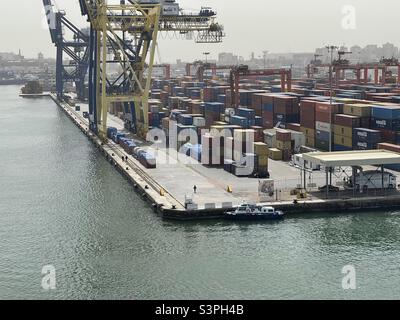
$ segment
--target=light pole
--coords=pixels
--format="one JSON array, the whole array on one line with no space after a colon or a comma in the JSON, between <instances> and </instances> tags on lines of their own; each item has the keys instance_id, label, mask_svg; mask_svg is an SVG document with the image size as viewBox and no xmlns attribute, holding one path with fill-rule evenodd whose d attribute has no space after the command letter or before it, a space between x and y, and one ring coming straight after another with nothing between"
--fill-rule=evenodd
<instances>
[{"instance_id":1,"label":"light pole","mask_svg":"<svg viewBox=\"0 0 400 320\"><path fill-rule=\"evenodd\" d=\"M264 71L266 68L266 59L269 52L270 51L263 51L263 57L264 67Z\"/></svg>"},{"instance_id":2,"label":"light pole","mask_svg":"<svg viewBox=\"0 0 400 320\"><path fill-rule=\"evenodd\" d=\"M329 115L330 121L329 126L330 124L329 143L329 152L332 152L332 115L333 95L333 54L335 50L340 49L336 46L332 46L332 45L326 47L328 51L329 54L330 52L330 66L329 70L330 84L330 108Z\"/></svg>"}]
</instances>

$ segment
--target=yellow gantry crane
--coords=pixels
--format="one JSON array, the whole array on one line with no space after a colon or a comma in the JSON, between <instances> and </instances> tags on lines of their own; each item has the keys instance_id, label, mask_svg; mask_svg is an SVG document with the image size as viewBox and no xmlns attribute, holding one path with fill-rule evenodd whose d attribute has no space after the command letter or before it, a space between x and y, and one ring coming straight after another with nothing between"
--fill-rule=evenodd
<instances>
[{"instance_id":1,"label":"yellow gantry crane","mask_svg":"<svg viewBox=\"0 0 400 320\"><path fill-rule=\"evenodd\" d=\"M182 14L174 1L152 3L148 0L142 1L118 0L119 4L112 4L105 0L80 0L82 14L87 15L91 27L90 38L89 89L89 116L91 130L97 132L101 138L106 139L107 127L107 115L109 104L120 103L124 105L126 128L136 132L138 136L145 138L149 128L149 98L151 87L151 77L159 32L167 32L179 35L195 35L196 43L216 43L221 42L224 36L223 27L215 22L216 13L208 8L202 10L196 14ZM148 76L144 76L146 69Z\"/></svg>"}]
</instances>

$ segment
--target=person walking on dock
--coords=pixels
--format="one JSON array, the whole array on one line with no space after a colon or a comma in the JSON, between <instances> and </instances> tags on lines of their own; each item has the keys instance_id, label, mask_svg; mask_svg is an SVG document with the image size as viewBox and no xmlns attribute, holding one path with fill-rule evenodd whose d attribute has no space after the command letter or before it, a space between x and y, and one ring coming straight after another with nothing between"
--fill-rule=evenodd
<instances>
[{"instance_id":1,"label":"person walking on dock","mask_svg":"<svg viewBox=\"0 0 400 320\"><path fill-rule=\"evenodd\" d=\"M193 190L194 190L194 194L197 194L197 187L198 186L194 185Z\"/></svg>"}]
</instances>

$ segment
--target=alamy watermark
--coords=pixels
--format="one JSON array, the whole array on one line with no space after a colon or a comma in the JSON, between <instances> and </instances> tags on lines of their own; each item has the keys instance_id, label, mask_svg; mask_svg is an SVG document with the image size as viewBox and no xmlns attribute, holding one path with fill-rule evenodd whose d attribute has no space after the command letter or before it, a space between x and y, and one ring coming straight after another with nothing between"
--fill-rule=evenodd
<instances>
[{"instance_id":1,"label":"alamy watermark","mask_svg":"<svg viewBox=\"0 0 400 320\"><path fill-rule=\"evenodd\" d=\"M56 14L54 11L52 6L50 5L48 5L44 7L44 11L45 13L42 20L42 28L44 29L48 29L55 30L57 26L56 23Z\"/></svg>"},{"instance_id":2,"label":"alamy watermark","mask_svg":"<svg viewBox=\"0 0 400 320\"><path fill-rule=\"evenodd\" d=\"M343 290L356 290L357 288L356 270L355 266L351 265L347 265L342 268L342 274L345 275L342 280L342 286Z\"/></svg>"},{"instance_id":3,"label":"alamy watermark","mask_svg":"<svg viewBox=\"0 0 400 320\"><path fill-rule=\"evenodd\" d=\"M153 153L159 164L172 164L181 163L186 165L190 164L217 165L224 165L225 160L233 160L238 163L243 164L249 175L253 173L256 165L253 155L255 138L254 132L250 130L237 130L233 131L228 129L219 130L215 129L203 129L199 132L192 128L188 128L178 131L177 121L169 121L168 137L164 130L158 128L154 128L149 131L147 135L146 140L151 143L150 152ZM200 150L192 148L187 150L187 146L200 147Z\"/></svg>"},{"instance_id":4,"label":"alamy watermark","mask_svg":"<svg viewBox=\"0 0 400 320\"><path fill-rule=\"evenodd\" d=\"M346 30L355 30L357 27L356 12L356 8L352 5L346 5L342 7L342 13L343 17L341 23L343 29Z\"/></svg>"},{"instance_id":5,"label":"alamy watermark","mask_svg":"<svg viewBox=\"0 0 400 320\"><path fill-rule=\"evenodd\" d=\"M47 265L43 267L41 272L43 276L41 283L42 288L47 291L56 289L56 268L52 265Z\"/></svg>"}]
</instances>

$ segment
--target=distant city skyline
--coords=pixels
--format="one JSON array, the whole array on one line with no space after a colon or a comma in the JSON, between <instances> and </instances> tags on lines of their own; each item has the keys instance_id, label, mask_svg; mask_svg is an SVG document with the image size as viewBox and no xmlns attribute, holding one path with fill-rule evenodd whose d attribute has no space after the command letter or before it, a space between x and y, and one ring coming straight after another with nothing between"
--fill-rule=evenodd
<instances>
[{"instance_id":1,"label":"distant city skyline","mask_svg":"<svg viewBox=\"0 0 400 320\"><path fill-rule=\"evenodd\" d=\"M265 0L247 0L245 8L240 1L229 2L225 0L179 0L181 7L191 10L198 9L202 6L212 6L218 13L218 21L225 26L227 36L223 43L211 45L195 44L193 40L159 40L159 55L155 56L158 62L174 62L178 59L189 61L202 58L201 52L210 51L210 59L217 59L220 52L230 52L248 59L253 51L258 57L265 50L276 53L314 52L315 48L331 44L350 47L354 45L365 46L371 43L381 46L389 41L398 47L396 22L400 1L383 0L377 5L375 1L363 0L333 0L329 1L311 0L276 2ZM55 52L46 25L41 1L21 0L17 2L0 1L0 10L4 13L10 12L14 14L3 14L0 26L8 32L3 32L0 52L15 51L22 50L23 55L29 58L36 57L39 52L43 52L46 57L55 57ZM81 16L78 0L55 0L58 9L65 9L68 18L79 26L87 26L85 19ZM348 6L354 6L354 25L347 28L343 24ZM19 22L15 23L15 13L19 14ZM21 11L22 7L30 10Z\"/></svg>"}]
</instances>

